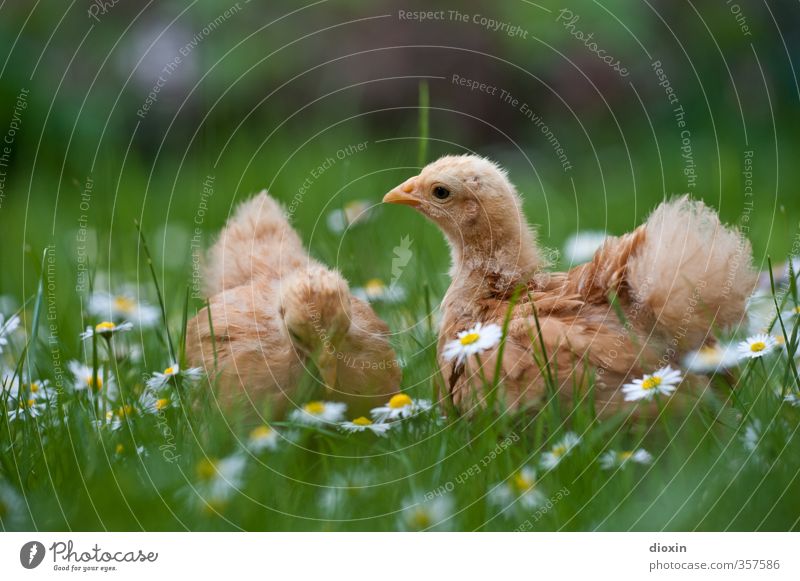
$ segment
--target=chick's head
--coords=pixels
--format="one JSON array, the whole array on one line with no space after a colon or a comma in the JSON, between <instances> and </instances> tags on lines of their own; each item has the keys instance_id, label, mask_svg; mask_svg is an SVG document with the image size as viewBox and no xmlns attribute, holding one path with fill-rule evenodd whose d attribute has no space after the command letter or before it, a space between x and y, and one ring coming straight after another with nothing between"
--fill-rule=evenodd
<instances>
[{"instance_id":1,"label":"chick's head","mask_svg":"<svg viewBox=\"0 0 800 581\"><path fill-rule=\"evenodd\" d=\"M475 155L444 156L425 167L419 175L410 178L384 196L383 202L412 206L439 226L460 256L494 256L505 254L516 259L523 270L540 266L541 261L536 251L535 239L522 212L521 200L505 171L491 161Z\"/></svg>"}]
</instances>

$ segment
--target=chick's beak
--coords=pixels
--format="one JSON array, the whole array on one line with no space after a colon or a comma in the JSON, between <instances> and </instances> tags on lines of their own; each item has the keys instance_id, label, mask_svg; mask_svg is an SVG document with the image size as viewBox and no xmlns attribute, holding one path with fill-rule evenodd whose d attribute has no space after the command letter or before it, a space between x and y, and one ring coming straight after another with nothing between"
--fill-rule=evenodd
<instances>
[{"instance_id":1,"label":"chick's beak","mask_svg":"<svg viewBox=\"0 0 800 581\"><path fill-rule=\"evenodd\" d=\"M417 181L415 177L408 180L385 195L383 199L384 203L400 204L415 207L420 205L421 199L417 191Z\"/></svg>"}]
</instances>

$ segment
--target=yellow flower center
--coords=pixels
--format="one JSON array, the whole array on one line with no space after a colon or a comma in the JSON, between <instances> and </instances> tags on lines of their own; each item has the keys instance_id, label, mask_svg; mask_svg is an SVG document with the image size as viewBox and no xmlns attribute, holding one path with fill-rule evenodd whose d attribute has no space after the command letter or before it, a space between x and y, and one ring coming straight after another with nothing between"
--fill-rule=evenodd
<instances>
[{"instance_id":1,"label":"yellow flower center","mask_svg":"<svg viewBox=\"0 0 800 581\"><path fill-rule=\"evenodd\" d=\"M272 429L267 426L263 425L252 430L250 434L250 438L256 440L268 437L272 434Z\"/></svg>"},{"instance_id":2,"label":"yellow flower center","mask_svg":"<svg viewBox=\"0 0 800 581\"><path fill-rule=\"evenodd\" d=\"M114 304L115 308L119 310L124 312L129 313L135 309L136 303L131 299L127 297L123 296L118 296L114 298Z\"/></svg>"},{"instance_id":3,"label":"yellow flower center","mask_svg":"<svg viewBox=\"0 0 800 581\"><path fill-rule=\"evenodd\" d=\"M776 335L775 338L777 344L782 346L785 345L785 339L783 335Z\"/></svg>"},{"instance_id":4,"label":"yellow flower center","mask_svg":"<svg viewBox=\"0 0 800 581\"><path fill-rule=\"evenodd\" d=\"M34 403L35 405L35 400L31 399L28 399L26 403L25 401L25 405L29 408L33 407Z\"/></svg>"},{"instance_id":5,"label":"yellow flower center","mask_svg":"<svg viewBox=\"0 0 800 581\"><path fill-rule=\"evenodd\" d=\"M30 390L33 394L34 393L38 392L40 387L38 383L36 382L30 384Z\"/></svg>"},{"instance_id":6,"label":"yellow flower center","mask_svg":"<svg viewBox=\"0 0 800 581\"><path fill-rule=\"evenodd\" d=\"M412 404L412 399L407 395L402 393L396 395L391 398L388 405L392 409L399 409L407 406Z\"/></svg>"},{"instance_id":7,"label":"yellow flower center","mask_svg":"<svg viewBox=\"0 0 800 581\"><path fill-rule=\"evenodd\" d=\"M323 413L325 409L324 403L320 401L313 401L305 404L303 409L307 413L314 415L319 415Z\"/></svg>"},{"instance_id":8,"label":"yellow flower center","mask_svg":"<svg viewBox=\"0 0 800 581\"><path fill-rule=\"evenodd\" d=\"M208 480L212 478L216 475L216 468L214 462L204 457L198 464L196 468L196 471L199 478L204 480Z\"/></svg>"},{"instance_id":9,"label":"yellow flower center","mask_svg":"<svg viewBox=\"0 0 800 581\"><path fill-rule=\"evenodd\" d=\"M134 410L133 411L133 407L129 404L122 406L117 410L117 414L119 417L128 416L132 414Z\"/></svg>"},{"instance_id":10,"label":"yellow flower center","mask_svg":"<svg viewBox=\"0 0 800 581\"><path fill-rule=\"evenodd\" d=\"M415 509L409 520L413 528L419 529L423 529L428 528L431 524L431 519L429 513L423 509L419 508Z\"/></svg>"},{"instance_id":11,"label":"yellow flower center","mask_svg":"<svg viewBox=\"0 0 800 581\"><path fill-rule=\"evenodd\" d=\"M98 333L106 333L113 332L116 327L116 325L112 322L105 321L100 323L95 326L95 331Z\"/></svg>"},{"instance_id":12,"label":"yellow flower center","mask_svg":"<svg viewBox=\"0 0 800 581\"><path fill-rule=\"evenodd\" d=\"M530 477L526 475L519 471L512 479L512 486L516 489L518 493L523 493L529 490L534 486L535 482Z\"/></svg>"},{"instance_id":13,"label":"yellow flower center","mask_svg":"<svg viewBox=\"0 0 800 581\"><path fill-rule=\"evenodd\" d=\"M155 407L157 411L161 411L165 409L169 406L170 400L166 398L161 398L156 401L155 406Z\"/></svg>"},{"instance_id":14,"label":"yellow flower center","mask_svg":"<svg viewBox=\"0 0 800 581\"><path fill-rule=\"evenodd\" d=\"M624 452L620 452L618 456L621 461L625 461L630 459L632 457L633 453L632 451L622 451Z\"/></svg>"},{"instance_id":15,"label":"yellow flower center","mask_svg":"<svg viewBox=\"0 0 800 581\"><path fill-rule=\"evenodd\" d=\"M800 314L800 306L795 306L797 307L794 307L792 312L795 314Z\"/></svg>"},{"instance_id":16,"label":"yellow flower center","mask_svg":"<svg viewBox=\"0 0 800 581\"><path fill-rule=\"evenodd\" d=\"M368 426L374 424L371 420L367 418L362 416L357 418L352 421L353 424L360 426Z\"/></svg>"},{"instance_id":17,"label":"yellow flower center","mask_svg":"<svg viewBox=\"0 0 800 581\"><path fill-rule=\"evenodd\" d=\"M116 446L115 450L116 454L120 454L123 453L124 449L124 448L123 444L119 443Z\"/></svg>"},{"instance_id":18,"label":"yellow flower center","mask_svg":"<svg viewBox=\"0 0 800 581\"><path fill-rule=\"evenodd\" d=\"M366 282L365 286L365 290L368 296L376 296L381 294L385 291L386 286L380 279L374 278Z\"/></svg>"},{"instance_id":19,"label":"yellow flower center","mask_svg":"<svg viewBox=\"0 0 800 581\"><path fill-rule=\"evenodd\" d=\"M657 388L662 382L662 378L658 376L649 376L644 379L642 383L642 388L646 390L651 390Z\"/></svg>"},{"instance_id":20,"label":"yellow flower center","mask_svg":"<svg viewBox=\"0 0 800 581\"><path fill-rule=\"evenodd\" d=\"M102 389L103 385L103 381L99 374L94 379L91 374L86 378L86 382L89 387L98 389ZM96 379L97 384L95 386L95 379Z\"/></svg>"},{"instance_id":21,"label":"yellow flower center","mask_svg":"<svg viewBox=\"0 0 800 581\"><path fill-rule=\"evenodd\" d=\"M558 458L564 455L567 451L567 447L564 444L560 444L553 447L552 453L554 456Z\"/></svg>"},{"instance_id":22,"label":"yellow flower center","mask_svg":"<svg viewBox=\"0 0 800 581\"><path fill-rule=\"evenodd\" d=\"M763 341L756 341L750 344L750 351L756 353L763 351L766 349L766 343Z\"/></svg>"},{"instance_id":23,"label":"yellow flower center","mask_svg":"<svg viewBox=\"0 0 800 581\"><path fill-rule=\"evenodd\" d=\"M170 366L164 370L164 374L170 376L175 374L176 372L176 370L174 366Z\"/></svg>"},{"instance_id":24,"label":"yellow flower center","mask_svg":"<svg viewBox=\"0 0 800 581\"><path fill-rule=\"evenodd\" d=\"M459 339L461 345L465 346L470 345L474 343L479 340L480 336L478 333L473 332L465 335Z\"/></svg>"}]
</instances>

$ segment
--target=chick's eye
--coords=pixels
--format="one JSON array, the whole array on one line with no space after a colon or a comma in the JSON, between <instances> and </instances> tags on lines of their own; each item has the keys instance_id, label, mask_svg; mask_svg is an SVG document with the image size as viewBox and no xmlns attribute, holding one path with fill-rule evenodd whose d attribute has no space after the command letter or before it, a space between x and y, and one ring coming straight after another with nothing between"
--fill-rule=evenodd
<instances>
[{"instance_id":1,"label":"chick's eye","mask_svg":"<svg viewBox=\"0 0 800 581\"><path fill-rule=\"evenodd\" d=\"M433 195L438 199L442 200L447 199L450 195L450 191L444 187L440 186L436 186L433 190Z\"/></svg>"}]
</instances>

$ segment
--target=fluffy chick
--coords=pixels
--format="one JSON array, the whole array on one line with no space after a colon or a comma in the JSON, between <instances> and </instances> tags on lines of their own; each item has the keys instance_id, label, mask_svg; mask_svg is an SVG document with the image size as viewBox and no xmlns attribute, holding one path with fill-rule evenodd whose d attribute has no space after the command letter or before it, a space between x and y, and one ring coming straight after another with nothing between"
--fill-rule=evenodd
<instances>
[{"instance_id":1,"label":"fluffy chick","mask_svg":"<svg viewBox=\"0 0 800 581\"><path fill-rule=\"evenodd\" d=\"M595 405L607 413L624 405L620 386L645 372L679 361L681 354L712 339L712 329L739 324L745 314L745 302L756 282L750 243L736 231L722 225L716 213L701 202L682 197L661 204L641 227L621 237L609 237L590 262L565 272L549 272L534 233L523 214L521 199L504 171L491 161L475 156L445 156L385 195L384 202L412 206L439 226L449 242L452 257L451 284L443 300L439 347L439 362L455 403L463 408L474 402L477 366L476 359L460 365L442 359L443 346L477 322L502 324L516 287L524 289L511 313L501 372L510 405L538 404L546 394L545 378L532 357L539 348L533 310L538 314L542 337L562 400L573 396L573 380L582 377L587 363L596 376ZM494 372L498 349L481 357L487 375ZM620 318L611 296L625 315Z\"/></svg>"},{"instance_id":2,"label":"fluffy chick","mask_svg":"<svg viewBox=\"0 0 800 581\"><path fill-rule=\"evenodd\" d=\"M303 403L296 401L296 389L307 365L313 361L329 391L327 397L348 402L353 412L363 411L380 403L398 389L401 373L388 338L389 330L367 303L351 295L347 282L340 275L309 256L296 232L292 229L280 205L263 191L239 206L210 250L204 268L205 289L210 296L211 327L206 307L189 322L187 334L187 353L191 364L202 366L219 381L222 399L228 402L246 402L258 408L266 401L276 415Z\"/></svg>"}]
</instances>

